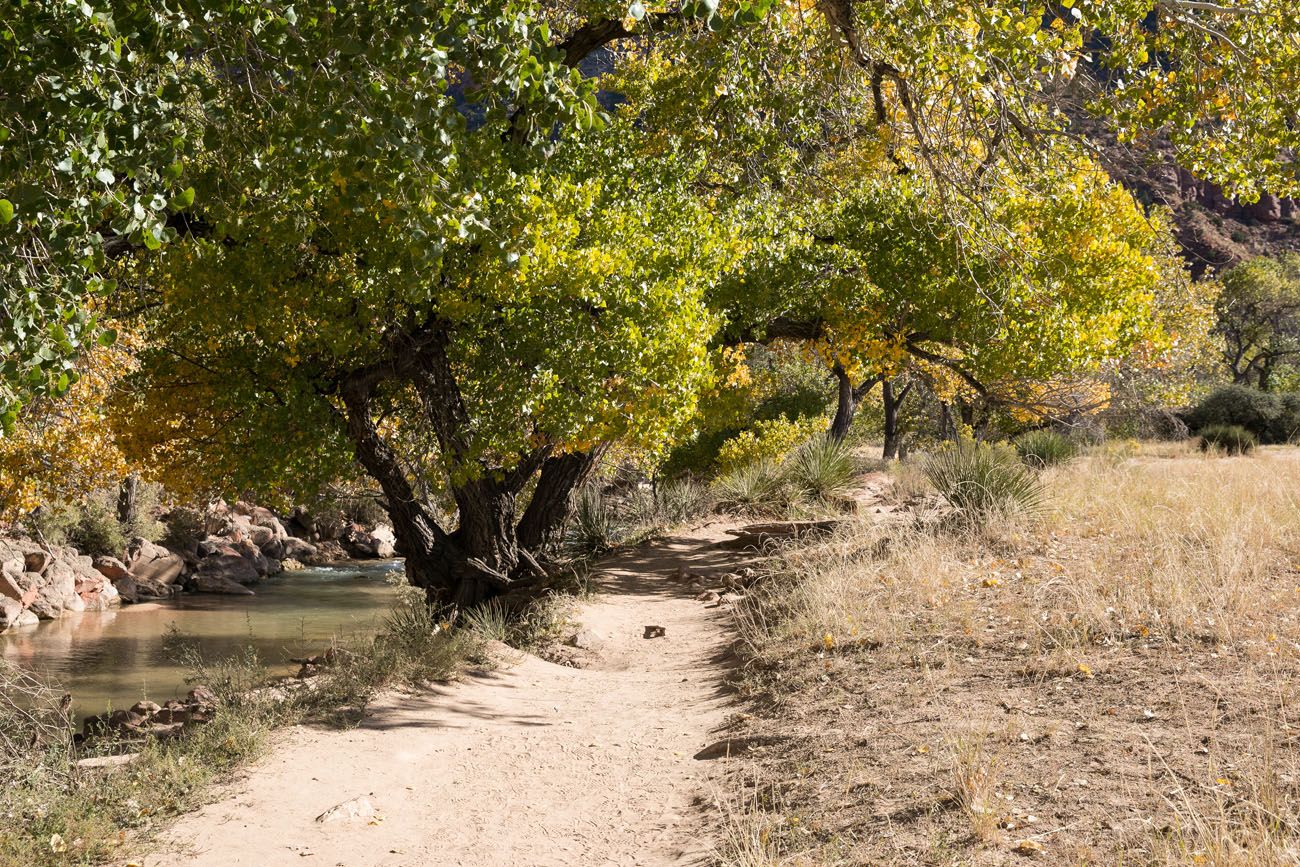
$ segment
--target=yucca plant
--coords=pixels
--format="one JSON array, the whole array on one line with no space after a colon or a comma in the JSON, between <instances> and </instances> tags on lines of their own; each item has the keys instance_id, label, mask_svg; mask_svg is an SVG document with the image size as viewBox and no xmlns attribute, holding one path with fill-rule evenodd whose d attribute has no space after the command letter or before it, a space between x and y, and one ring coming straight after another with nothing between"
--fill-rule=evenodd
<instances>
[{"instance_id":1,"label":"yucca plant","mask_svg":"<svg viewBox=\"0 0 1300 867\"><path fill-rule=\"evenodd\" d=\"M1026 432L1015 441L1015 446L1021 460L1028 466L1039 469L1067 462L1076 456L1078 448L1075 442L1055 431L1043 429Z\"/></svg>"},{"instance_id":2,"label":"yucca plant","mask_svg":"<svg viewBox=\"0 0 1300 867\"><path fill-rule=\"evenodd\" d=\"M762 460L733 470L720 476L713 484L713 492L719 506L724 509L757 510L773 509L782 505L786 500L785 482L779 467L770 460Z\"/></svg>"},{"instance_id":3,"label":"yucca plant","mask_svg":"<svg viewBox=\"0 0 1300 867\"><path fill-rule=\"evenodd\" d=\"M922 470L932 485L963 518L976 522L983 522L998 515L1035 513L1044 504L1044 490L1036 474L1021 463L1016 452L1010 448L963 440L955 446L926 457L922 463Z\"/></svg>"},{"instance_id":4,"label":"yucca plant","mask_svg":"<svg viewBox=\"0 0 1300 867\"><path fill-rule=\"evenodd\" d=\"M1250 431L1239 425L1227 425L1215 424L1201 428L1199 444L1201 451L1207 452L1212 450L1232 455L1250 454L1258 443L1257 437Z\"/></svg>"},{"instance_id":5,"label":"yucca plant","mask_svg":"<svg viewBox=\"0 0 1300 867\"><path fill-rule=\"evenodd\" d=\"M829 501L844 498L852 491L857 473L849 447L842 441L818 435L798 447L787 460L784 469L792 487L797 494L812 500Z\"/></svg>"},{"instance_id":6,"label":"yucca plant","mask_svg":"<svg viewBox=\"0 0 1300 867\"><path fill-rule=\"evenodd\" d=\"M616 524L613 512L602 493L594 487L589 486L582 489L576 499L569 534L570 542L575 549L582 553L600 553L610 550L613 546L616 534Z\"/></svg>"}]
</instances>

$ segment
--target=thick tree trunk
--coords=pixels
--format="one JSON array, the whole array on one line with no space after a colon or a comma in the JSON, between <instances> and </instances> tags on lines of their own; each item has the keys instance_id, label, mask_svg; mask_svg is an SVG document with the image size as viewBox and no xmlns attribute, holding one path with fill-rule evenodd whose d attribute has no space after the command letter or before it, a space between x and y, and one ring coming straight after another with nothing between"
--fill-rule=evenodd
<instances>
[{"instance_id":1,"label":"thick tree trunk","mask_svg":"<svg viewBox=\"0 0 1300 867\"><path fill-rule=\"evenodd\" d=\"M584 482L599 461L603 448L598 447L589 451L569 453L548 457L542 466L539 478L531 499L520 520L516 533L519 545L530 551L538 551L552 547L560 540L570 511L570 499L572 492Z\"/></svg>"},{"instance_id":2,"label":"thick tree trunk","mask_svg":"<svg viewBox=\"0 0 1300 867\"><path fill-rule=\"evenodd\" d=\"M849 433L858 407L863 399L880 379L878 376L869 378L855 388L847 372L837 363L832 370L837 382L837 409L827 434L829 439L836 441L843 441Z\"/></svg>"},{"instance_id":3,"label":"thick tree trunk","mask_svg":"<svg viewBox=\"0 0 1300 867\"><path fill-rule=\"evenodd\" d=\"M857 402L849 374L837 363L832 370L837 381L838 391L836 412L828 432L828 437L835 441L842 441L848 436L857 408Z\"/></svg>"},{"instance_id":4,"label":"thick tree trunk","mask_svg":"<svg viewBox=\"0 0 1300 867\"><path fill-rule=\"evenodd\" d=\"M898 458L899 446L898 411L912 387L911 383L896 391L892 381L887 380L883 383L882 396L884 415L884 442L882 458L886 460L892 460Z\"/></svg>"}]
</instances>

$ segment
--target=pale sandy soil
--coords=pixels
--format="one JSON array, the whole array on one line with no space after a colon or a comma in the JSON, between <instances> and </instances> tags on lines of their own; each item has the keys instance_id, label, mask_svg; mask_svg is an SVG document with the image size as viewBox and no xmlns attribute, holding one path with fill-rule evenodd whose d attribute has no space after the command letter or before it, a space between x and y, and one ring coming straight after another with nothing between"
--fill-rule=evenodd
<instances>
[{"instance_id":1,"label":"pale sandy soil","mask_svg":"<svg viewBox=\"0 0 1300 867\"><path fill-rule=\"evenodd\" d=\"M595 598L582 605L573 619L598 637L599 647L587 668L570 668L520 654L499 668L426 693L390 696L373 706L359 728L342 732L296 727L281 735L271 753L209 806L180 819L164 836L147 865L332 865L474 865L672 865L704 863L712 851L707 810L720 760L695 760L694 755L715 740L730 702L722 681L727 671L727 633L723 612L695 601L686 587L671 578L680 566L702 574L731 571L741 555L713 548L726 526L715 524L616 555L601 566L607 577ZM377 816L321 823L315 817L358 796L371 803ZM643 639L645 625L664 626L666 638Z\"/></svg>"}]
</instances>

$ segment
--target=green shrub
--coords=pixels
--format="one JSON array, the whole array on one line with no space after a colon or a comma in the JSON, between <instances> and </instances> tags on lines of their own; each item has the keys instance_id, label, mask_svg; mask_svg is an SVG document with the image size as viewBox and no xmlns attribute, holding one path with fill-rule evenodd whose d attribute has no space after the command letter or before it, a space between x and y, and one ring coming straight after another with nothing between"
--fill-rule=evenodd
<instances>
[{"instance_id":1,"label":"green shrub","mask_svg":"<svg viewBox=\"0 0 1300 867\"><path fill-rule=\"evenodd\" d=\"M1043 506L1044 492L1037 475L1021 463L1015 450L1008 447L963 440L923 459L922 469L929 482L961 516L974 522L982 522L999 515L1034 513Z\"/></svg>"},{"instance_id":2,"label":"green shrub","mask_svg":"<svg viewBox=\"0 0 1300 867\"><path fill-rule=\"evenodd\" d=\"M641 527L650 528L676 526L693 520L709 512L713 505L711 493L707 487L691 478L686 477L658 482L653 488L640 488L635 492L629 505L630 518L633 523Z\"/></svg>"},{"instance_id":3,"label":"green shrub","mask_svg":"<svg viewBox=\"0 0 1300 867\"><path fill-rule=\"evenodd\" d=\"M848 444L818 434L803 444L791 454L783 468L791 486L797 495L815 500L828 501L845 498L853 489L856 479L856 468Z\"/></svg>"},{"instance_id":4,"label":"green shrub","mask_svg":"<svg viewBox=\"0 0 1300 867\"><path fill-rule=\"evenodd\" d=\"M1250 431L1239 425L1209 425L1201 430L1200 435L1199 446L1202 451L1220 451L1230 455L1242 455L1250 453L1258 443L1256 436Z\"/></svg>"},{"instance_id":5,"label":"green shrub","mask_svg":"<svg viewBox=\"0 0 1300 867\"><path fill-rule=\"evenodd\" d=\"M1052 430L1042 429L1025 433L1016 440L1015 446L1020 458L1027 465L1038 469L1067 462L1078 454L1078 447L1074 441Z\"/></svg>"},{"instance_id":6,"label":"green shrub","mask_svg":"<svg viewBox=\"0 0 1300 867\"><path fill-rule=\"evenodd\" d=\"M719 506L725 509L752 510L769 510L778 508L788 502L785 479L779 466L771 460L761 460L735 469L721 475L713 484L713 492Z\"/></svg>"},{"instance_id":7,"label":"green shrub","mask_svg":"<svg viewBox=\"0 0 1300 867\"><path fill-rule=\"evenodd\" d=\"M52 545L73 545L80 553L92 556L103 555L121 557L125 551L127 538L116 517L116 498L108 492L100 491L91 494L81 504L59 503L44 506L31 519L33 529Z\"/></svg>"},{"instance_id":8,"label":"green shrub","mask_svg":"<svg viewBox=\"0 0 1300 867\"><path fill-rule=\"evenodd\" d=\"M792 452L799 444L826 430L829 423L822 417L811 417L792 421L784 417L756 422L752 428L741 432L723 444L718 452L718 464L724 474L765 460L779 462Z\"/></svg>"},{"instance_id":9,"label":"green shrub","mask_svg":"<svg viewBox=\"0 0 1300 867\"><path fill-rule=\"evenodd\" d=\"M1195 434L1211 426L1240 426L1253 434L1260 443L1284 443L1294 438L1300 429L1300 394L1292 393L1278 395L1239 385L1230 385L1215 390L1187 414L1186 421Z\"/></svg>"},{"instance_id":10,"label":"green shrub","mask_svg":"<svg viewBox=\"0 0 1300 867\"><path fill-rule=\"evenodd\" d=\"M1282 410L1277 421L1274 425L1272 441L1276 443L1287 443L1300 441L1300 392L1289 392L1278 395L1281 404Z\"/></svg>"}]
</instances>

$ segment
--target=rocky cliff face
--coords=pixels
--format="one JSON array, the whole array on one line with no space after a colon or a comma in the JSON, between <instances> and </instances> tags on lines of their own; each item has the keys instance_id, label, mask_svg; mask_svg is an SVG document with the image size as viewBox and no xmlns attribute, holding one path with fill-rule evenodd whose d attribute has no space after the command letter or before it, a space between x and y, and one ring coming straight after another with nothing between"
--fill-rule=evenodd
<instances>
[{"instance_id":1,"label":"rocky cliff face","mask_svg":"<svg viewBox=\"0 0 1300 867\"><path fill-rule=\"evenodd\" d=\"M1197 278L1257 255L1270 255L1289 250L1300 250L1300 202L1265 194L1256 203L1244 203L1228 197L1219 186L1199 179L1175 162L1172 146L1165 139L1156 139L1141 146L1121 145L1094 120L1075 115L1074 126L1100 148L1100 160L1111 176L1125 185L1143 204L1167 206L1173 214L1175 234Z\"/></svg>"}]
</instances>

